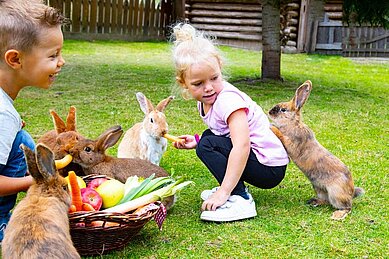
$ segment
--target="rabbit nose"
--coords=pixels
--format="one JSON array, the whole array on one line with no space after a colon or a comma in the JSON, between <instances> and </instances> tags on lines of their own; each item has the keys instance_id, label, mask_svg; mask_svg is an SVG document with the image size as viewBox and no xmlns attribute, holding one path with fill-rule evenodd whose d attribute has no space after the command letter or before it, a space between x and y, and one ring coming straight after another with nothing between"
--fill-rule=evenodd
<instances>
[{"instance_id":1,"label":"rabbit nose","mask_svg":"<svg viewBox=\"0 0 389 259\"><path fill-rule=\"evenodd\" d=\"M167 130L163 130L161 133L162 136L166 134L167 132Z\"/></svg>"}]
</instances>

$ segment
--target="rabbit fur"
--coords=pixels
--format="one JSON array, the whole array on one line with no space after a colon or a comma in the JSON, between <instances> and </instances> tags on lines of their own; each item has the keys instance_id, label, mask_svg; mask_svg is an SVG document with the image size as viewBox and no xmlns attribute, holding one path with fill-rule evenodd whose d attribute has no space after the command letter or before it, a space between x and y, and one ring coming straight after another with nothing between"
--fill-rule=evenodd
<instances>
[{"instance_id":1,"label":"rabbit fur","mask_svg":"<svg viewBox=\"0 0 389 259\"><path fill-rule=\"evenodd\" d=\"M43 144L36 145L36 154L22 143L21 147L24 151L29 171L34 179L33 185L29 188L25 197L18 203L13 212L5 232L4 238L2 242L2 259L24 258L28 259L35 258L81 258L73 245L70 234L68 215L68 210L71 203L71 198L68 192L68 186L66 180L56 171L54 161L54 156L51 150Z\"/></svg>"},{"instance_id":2,"label":"rabbit fur","mask_svg":"<svg viewBox=\"0 0 389 259\"><path fill-rule=\"evenodd\" d=\"M151 176L154 172L156 177L163 177L168 176L168 173L161 167L150 162L149 161L137 158L117 158L112 156L106 155L106 149L115 145L123 133L121 126L117 125L108 129L95 140L85 139L79 141L70 149L70 153L73 157L73 161L81 166L86 175L94 174L107 176L118 180L124 183L128 177L136 175L145 178ZM163 202L168 210L175 202L174 197L168 197Z\"/></svg>"},{"instance_id":3,"label":"rabbit fur","mask_svg":"<svg viewBox=\"0 0 389 259\"><path fill-rule=\"evenodd\" d=\"M61 159L69 153L69 149L80 139L85 139L82 135L76 131L76 108L73 106L71 106L68 113L67 118L65 123L54 110L49 110L52 117L55 129L47 132L38 139L37 143L43 143L53 151L55 155L55 159ZM71 163L63 169L58 170L62 176L67 176L69 170L75 171L77 175L85 175L82 170L81 167L73 163Z\"/></svg>"},{"instance_id":4,"label":"rabbit fur","mask_svg":"<svg viewBox=\"0 0 389 259\"><path fill-rule=\"evenodd\" d=\"M281 141L286 149L289 156L311 182L318 198L309 199L308 203L314 206L330 203L333 207L337 209L332 215L332 219L337 220L344 219L351 210L353 198L363 194L364 190L354 186L353 180L350 172L346 165L338 158L331 153L317 141L313 132L309 127L302 122L300 110L308 98L312 88L312 83L308 80L297 89L295 95L292 100L275 105L269 112L269 116L273 123L272 130Z\"/></svg>"},{"instance_id":5,"label":"rabbit fur","mask_svg":"<svg viewBox=\"0 0 389 259\"><path fill-rule=\"evenodd\" d=\"M136 123L132 128L128 129L118 147L118 158L138 158L147 160L154 164L159 165L161 159L167 147L167 140L162 136L168 132L168 125L166 121L166 117L163 112L166 107L175 97L171 96L159 102L155 108L149 99L142 93L136 93L136 97L145 116L142 122Z\"/></svg>"}]
</instances>

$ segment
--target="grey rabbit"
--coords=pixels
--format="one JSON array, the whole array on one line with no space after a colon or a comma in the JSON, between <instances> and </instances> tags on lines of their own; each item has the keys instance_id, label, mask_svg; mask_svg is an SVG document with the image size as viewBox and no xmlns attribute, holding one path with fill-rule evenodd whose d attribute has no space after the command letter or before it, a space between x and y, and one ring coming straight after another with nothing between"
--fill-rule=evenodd
<instances>
[{"instance_id":1,"label":"grey rabbit","mask_svg":"<svg viewBox=\"0 0 389 259\"><path fill-rule=\"evenodd\" d=\"M313 132L307 125L302 122L300 111L308 98L312 89L312 83L308 80L297 89L295 95L292 100L275 105L269 112L269 115L274 124L271 129L281 141L286 149L289 156L311 182L318 198L312 198L307 202L315 206L330 203L333 207L337 209L332 215L332 219L337 220L344 219L351 210L353 198L361 195L365 192L362 188L354 187L354 185L351 173L347 167L341 160L331 153L317 141Z\"/></svg>"},{"instance_id":2,"label":"grey rabbit","mask_svg":"<svg viewBox=\"0 0 389 259\"><path fill-rule=\"evenodd\" d=\"M2 259L9 259L56 258L60 259L67 258L81 258L74 246L71 238L69 226L68 211L71 204L71 199L68 189L68 185L65 179L55 170L54 155L49 148L42 144L36 145L36 154L22 143L21 147L24 151L29 171L34 179L34 183L30 186L25 197L18 203L13 212L5 232L4 238L2 242Z\"/></svg>"}]
</instances>

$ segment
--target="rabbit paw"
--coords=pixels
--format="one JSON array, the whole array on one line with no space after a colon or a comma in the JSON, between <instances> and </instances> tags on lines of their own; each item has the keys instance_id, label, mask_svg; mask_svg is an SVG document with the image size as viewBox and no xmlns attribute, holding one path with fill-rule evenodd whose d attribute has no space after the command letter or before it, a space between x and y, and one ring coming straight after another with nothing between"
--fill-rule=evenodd
<instances>
[{"instance_id":1,"label":"rabbit paw","mask_svg":"<svg viewBox=\"0 0 389 259\"><path fill-rule=\"evenodd\" d=\"M320 206L326 204L328 204L328 202L324 200L316 198L311 198L311 199L307 201L307 205L308 204L314 207Z\"/></svg>"},{"instance_id":2,"label":"rabbit paw","mask_svg":"<svg viewBox=\"0 0 389 259\"><path fill-rule=\"evenodd\" d=\"M336 210L338 211L334 211L331 217L331 219L336 220L342 220L349 214L351 210Z\"/></svg>"}]
</instances>

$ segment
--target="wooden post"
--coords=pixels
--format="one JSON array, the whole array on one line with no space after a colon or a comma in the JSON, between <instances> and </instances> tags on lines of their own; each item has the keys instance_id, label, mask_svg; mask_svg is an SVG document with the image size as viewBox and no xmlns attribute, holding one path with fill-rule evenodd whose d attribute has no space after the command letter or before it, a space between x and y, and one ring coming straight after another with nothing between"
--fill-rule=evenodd
<instances>
[{"instance_id":1,"label":"wooden post","mask_svg":"<svg viewBox=\"0 0 389 259\"><path fill-rule=\"evenodd\" d=\"M174 13L173 20L176 21L183 21L185 18L185 0L174 0Z\"/></svg>"}]
</instances>

